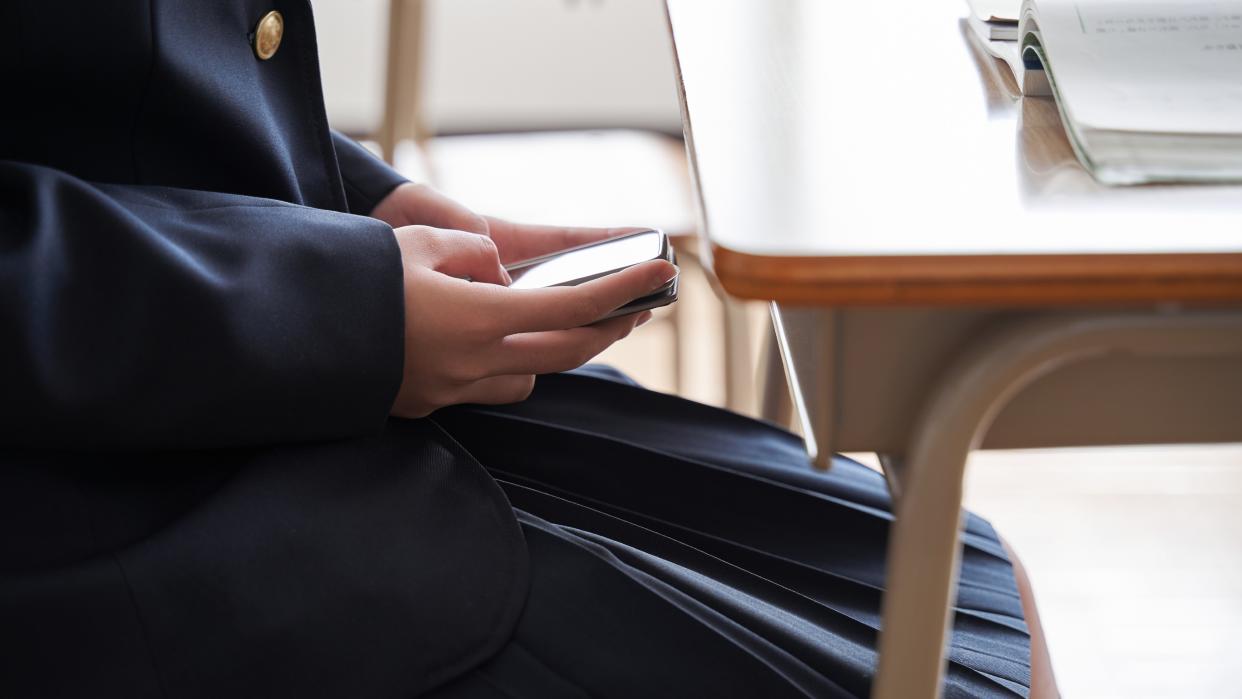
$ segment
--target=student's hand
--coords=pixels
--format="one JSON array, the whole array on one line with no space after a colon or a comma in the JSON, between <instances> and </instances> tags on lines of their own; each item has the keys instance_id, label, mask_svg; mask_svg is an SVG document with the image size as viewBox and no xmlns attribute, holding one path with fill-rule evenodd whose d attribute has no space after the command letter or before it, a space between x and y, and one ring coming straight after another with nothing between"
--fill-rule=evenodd
<instances>
[{"instance_id":1,"label":"student's hand","mask_svg":"<svg viewBox=\"0 0 1242 699\"><path fill-rule=\"evenodd\" d=\"M422 225L488 235L489 223L485 218L427 185L407 182L399 185L376 205L370 216L386 222L395 229L406 226Z\"/></svg>"},{"instance_id":2,"label":"student's hand","mask_svg":"<svg viewBox=\"0 0 1242 699\"><path fill-rule=\"evenodd\" d=\"M601 228L569 227L515 223L490 216L486 218L489 234L499 250L502 263L508 264L588 243L646 229L631 227Z\"/></svg>"},{"instance_id":3,"label":"student's hand","mask_svg":"<svg viewBox=\"0 0 1242 699\"><path fill-rule=\"evenodd\" d=\"M405 298L405 359L402 383L391 413L403 417L422 417L443 406L461 403L499 404L523 400L531 393L536 375L567 370L580 366L650 317L649 311L596 323L599 318L634 299L656 291L676 275L676 267L664 261L651 261L577 286L540 289L509 289L496 245L489 237L422 226L407 226L395 231L403 257Z\"/></svg>"},{"instance_id":4,"label":"student's hand","mask_svg":"<svg viewBox=\"0 0 1242 699\"><path fill-rule=\"evenodd\" d=\"M520 224L493 217L484 217L424 184L403 183L396 188L375 207L370 216L384 221L394 228L417 225L471 232L491 237L498 249L502 263L507 264L539 256L567 248L644 229L638 228L591 228Z\"/></svg>"}]
</instances>

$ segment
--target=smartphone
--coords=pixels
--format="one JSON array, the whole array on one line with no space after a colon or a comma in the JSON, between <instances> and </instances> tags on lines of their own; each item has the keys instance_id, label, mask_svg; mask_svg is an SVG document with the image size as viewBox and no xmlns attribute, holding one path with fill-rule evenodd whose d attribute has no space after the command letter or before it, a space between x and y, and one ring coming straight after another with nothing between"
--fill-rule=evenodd
<instances>
[{"instance_id":1,"label":"smartphone","mask_svg":"<svg viewBox=\"0 0 1242 699\"><path fill-rule=\"evenodd\" d=\"M649 229L571 248L506 266L512 280L510 288L523 289L578 285L650 260L661 259L676 263L675 253L666 235L658 229ZM674 279L653 293L633 300L600 319L602 320L668 305L677 300L678 280Z\"/></svg>"}]
</instances>

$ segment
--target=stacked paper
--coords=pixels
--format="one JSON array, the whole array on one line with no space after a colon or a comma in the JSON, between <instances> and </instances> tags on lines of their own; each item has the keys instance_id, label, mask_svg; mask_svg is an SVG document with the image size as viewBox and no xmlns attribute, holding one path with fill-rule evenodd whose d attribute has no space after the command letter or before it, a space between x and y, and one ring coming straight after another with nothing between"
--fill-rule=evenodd
<instances>
[{"instance_id":1,"label":"stacked paper","mask_svg":"<svg viewBox=\"0 0 1242 699\"><path fill-rule=\"evenodd\" d=\"M1024 79L1022 62L1018 42L1019 19L1021 12L1021 0L967 0L970 10L967 20L974 36L982 49L989 54L1004 61L1009 67L1017 84L1021 87Z\"/></svg>"}]
</instances>

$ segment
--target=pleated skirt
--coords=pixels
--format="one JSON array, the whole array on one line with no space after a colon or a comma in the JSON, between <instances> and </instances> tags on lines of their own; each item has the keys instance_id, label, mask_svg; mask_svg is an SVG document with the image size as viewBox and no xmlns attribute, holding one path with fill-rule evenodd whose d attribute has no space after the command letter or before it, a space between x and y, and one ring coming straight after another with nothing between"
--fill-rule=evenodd
<instances>
[{"instance_id":1,"label":"pleated skirt","mask_svg":"<svg viewBox=\"0 0 1242 699\"><path fill-rule=\"evenodd\" d=\"M433 418L485 466L507 494L525 537L532 570L528 598L511 639L494 658L433 692L435 697L867 697L875 670L891 503L881 475L841 456L826 473L811 471L801 439L768 423L641 388L613 370L589 366L576 372L540 378L535 394L525 403L501 407L462 406L437 413ZM945 688L948 697L1028 696L1030 643L1011 564L991 525L968 513Z\"/></svg>"}]
</instances>

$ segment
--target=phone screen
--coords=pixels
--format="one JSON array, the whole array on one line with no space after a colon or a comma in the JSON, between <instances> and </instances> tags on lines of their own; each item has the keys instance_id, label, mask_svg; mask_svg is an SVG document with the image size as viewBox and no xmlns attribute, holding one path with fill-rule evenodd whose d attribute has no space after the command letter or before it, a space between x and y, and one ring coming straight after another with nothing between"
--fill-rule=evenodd
<instances>
[{"instance_id":1,"label":"phone screen","mask_svg":"<svg viewBox=\"0 0 1242 699\"><path fill-rule=\"evenodd\" d=\"M656 231L631 235L563 253L527 267L511 271L512 281L510 288L521 289L550 287L623 269L658 257L661 253L661 234Z\"/></svg>"}]
</instances>

